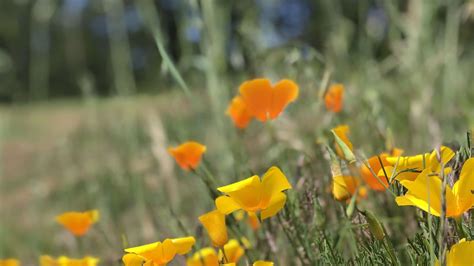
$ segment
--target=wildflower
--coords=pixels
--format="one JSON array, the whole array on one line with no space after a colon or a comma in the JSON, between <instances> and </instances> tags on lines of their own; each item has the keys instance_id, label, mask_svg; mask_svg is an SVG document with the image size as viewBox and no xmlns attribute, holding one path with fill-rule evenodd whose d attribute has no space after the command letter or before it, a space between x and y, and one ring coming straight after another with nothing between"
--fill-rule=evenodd
<instances>
[{"instance_id":1,"label":"wildflower","mask_svg":"<svg viewBox=\"0 0 474 266\"><path fill-rule=\"evenodd\" d=\"M20 265L20 261L16 259L12 258L7 258L9 259L0 259L0 266L18 266Z\"/></svg>"},{"instance_id":2,"label":"wildflower","mask_svg":"<svg viewBox=\"0 0 474 266\"><path fill-rule=\"evenodd\" d=\"M414 181L406 180L399 181L409 191L403 196L396 197L396 201L399 206L415 206L438 217L440 216L442 200L441 196L442 186L442 181L438 174L431 172L432 168L425 168ZM457 217L461 215L472 207L474 203L474 194L471 192L474 191L474 157L466 161L463 166L458 180L452 188L447 184L446 189L445 199L446 205L446 217Z\"/></svg>"},{"instance_id":3,"label":"wildflower","mask_svg":"<svg viewBox=\"0 0 474 266\"><path fill-rule=\"evenodd\" d=\"M264 261L260 260L255 262L254 261L253 266L273 266L274 264L273 262L269 261Z\"/></svg>"},{"instance_id":4,"label":"wildflower","mask_svg":"<svg viewBox=\"0 0 474 266\"><path fill-rule=\"evenodd\" d=\"M420 172L424 169L429 168L434 172L439 172L441 168L441 164L445 165L454 157L455 153L449 148L445 146L441 146L440 151L440 158L438 158L437 150L433 150L431 153L419 154L420 155L401 157L397 156L387 157L386 159L390 166L385 169L388 175L391 175L395 170L397 171L396 180L415 180ZM450 171L449 167L445 167L446 171Z\"/></svg>"},{"instance_id":5,"label":"wildflower","mask_svg":"<svg viewBox=\"0 0 474 266\"><path fill-rule=\"evenodd\" d=\"M367 198L367 190L365 186L361 185L359 178L352 176L345 176L339 175L334 177L333 176L332 192L335 199L340 201L344 201L349 200L357 191L358 195L358 199Z\"/></svg>"},{"instance_id":6,"label":"wildflower","mask_svg":"<svg viewBox=\"0 0 474 266\"><path fill-rule=\"evenodd\" d=\"M81 236L85 235L90 228L92 224L96 223L99 218L99 214L98 210L92 210L84 212L67 212L60 215L56 217L57 222L64 226L69 231L76 236Z\"/></svg>"},{"instance_id":7,"label":"wildflower","mask_svg":"<svg viewBox=\"0 0 474 266\"><path fill-rule=\"evenodd\" d=\"M208 247L202 249L198 251L191 257L187 259L186 264L188 266L219 266L219 260L215 250L212 248Z\"/></svg>"},{"instance_id":8,"label":"wildflower","mask_svg":"<svg viewBox=\"0 0 474 266\"><path fill-rule=\"evenodd\" d=\"M261 180L257 175L253 176L241 181L225 186L217 188L220 192L227 194L216 199L216 206L218 210L225 214L231 213L237 210L242 209L248 212L255 212L259 211L260 217L263 220L272 216L282 209L286 201L286 195L282 192L292 188L286 177L278 167L273 166L266 172Z\"/></svg>"},{"instance_id":9,"label":"wildflower","mask_svg":"<svg viewBox=\"0 0 474 266\"><path fill-rule=\"evenodd\" d=\"M56 259L50 256L46 255L40 257L39 262L40 260L40 266L94 266L98 265L99 261L99 259L94 257L87 256L81 259L75 259L64 256L61 256Z\"/></svg>"},{"instance_id":10,"label":"wildflower","mask_svg":"<svg viewBox=\"0 0 474 266\"><path fill-rule=\"evenodd\" d=\"M231 117L236 127L240 128L242 129L247 127L250 122L252 118L252 116L249 111L246 105L241 96L237 96L232 99L232 100L227 110L227 114Z\"/></svg>"},{"instance_id":11,"label":"wildflower","mask_svg":"<svg viewBox=\"0 0 474 266\"><path fill-rule=\"evenodd\" d=\"M284 109L287 105L297 99L298 95L298 85L292 81L287 79L282 80L273 86L268 79L255 79L242 83L240 86L239 91L243 101L250 115L262 122L275 119Z\"/></svg>"},{"instance_id":12,"label":"wildflower","mask_svg":"<svg viewBox=\"0 0 474 266\"><path fill-rule=\"evenodd\" d=\"M460 242L452 246L448 252L447 251L446 258L447 266L466 265L474 265L474 257L472 252L474 251L474 241L467 241L463 238Z\"/></svg>"},{"instance_id":13,"label":"wildflower","mask_svg":"<svg viewBox=\"0 0 474 266\"><path fill-rule=\"evenodd\" d=\"M386 172L385 168L391 165L387 158L389 155L388 153L382 153L381 155L375 156L370 157L367 162L370 167L372 171L365 165L360 166L360 173L366 184L372 189L378 191L385 191L389 185L387 181L391 176ZM399 149L394 149L390 155L390 156L399 156L403 151ZM374 176L373 173L377 175L377 177ZM387 174L387 176L384 175Z\"/></svg>"},{"instance_id":14,"label":"wildflower","mask_svg":"<svg viewBox=\"0 0 474 266\"><path fill-rule=\"evenodd\" d=\"M343 84L333 84L327 91L324 97L325 105L327 109L335 113L337 113L341 111L343 106L344 86Z\"/></svg>"},{"instance_id":15,"label":"wildflower","mask_svg":"<svg viewBox=\"0 0 474 266\"><path fill-rule=\"evenodd\" d=\"M206 146L194 141L189 141L182 144L177 147L172 147L168 148L168 152L172 155L180 167L185 170L191 170L196 169L200 162L202 157L206 150Z\"/></svg>"},{"instance_id":16,"label":"wildflower","mask_svg":"<svg viewBox=\"0 0 474 266\"><path fill-rule=\"evenodd\" d=\"M125 254L122 258L122 262L123 262L125 266L143 266L146 261L144 258L138 255L131 253L127 253L129 254ZM153 264L152 260L147 263L152 264Z\"/></svg>"},{"instance_id":17,"label":"wildflower","mask_svg":"<svg viewBox=\"0 0 474 266\"><path fill-rule=\"evenodd\" d=\"M124 250L127 254L122 257L122 261L124 262L125 266L131 266L142 265L140 264L135 264L140 262L139 259L141 258L146 265L165 265L174 259L177 254L184 255L190 251L195 242L194 237L185 237L183 238L166 239L162 242L157 242L132 248L128 248Z\"/></svg>"},{"instance_id":18,"label":"wildflower","mask_svg":"<svg viewBox=\"0 0 474 266\"><path fill-rule=\"evenodd\" d=\"M349 139L348 136L349 132L350 134L350 129L348 125L340 125L332 129L333 135L337 136L335 143L335 147L337 155L340 157L347 160L352 160L354 159L354 155L352 154L353 150L353 145ZM341 141L343 142L341 143L338 142L337 138Z\"/></svg>"},{"instance_id":19,"label":"wildflower","mask_svg":"<svg viewBox=\"0 0 474 266\"><path fill-rule=\"evenodd\" d=\"M214 210L199 217L199 220L203 225L212 241L213 245L217 247L222 247L227 243L228 239L227 230L226 226L225 215L218 210Z\"/></svg>"},{"instance_id":20,"label":"wildflower","mask_svg":"<svg viewBox=\"0 0 474 266\"><path fill-rule=\"evenodd\" d=\"M186 266L219 266L219 262L225 261L225 265L229 265L236 264L244 254L245 250L241 247L239 242L235 239L231 239L227 244L223 246L224 254L221 249L217 255L216 252L212 247L204 248L198 251L191 257L187 259Z\"/></svg>"},{"instance_id":21,"label":"wildflower","mask_svg":"<svg viewBox=\"0 0 474 266\"><path fill-rule=\"evenodd\" d=\"M219 261L226 261L226 263L237 263L244 254L245 252L244 248L240 245L239 241L235 239L232 239L223 247L224 253L220 249L218 254L219 258Z\"/></svg>"}]
</instances>

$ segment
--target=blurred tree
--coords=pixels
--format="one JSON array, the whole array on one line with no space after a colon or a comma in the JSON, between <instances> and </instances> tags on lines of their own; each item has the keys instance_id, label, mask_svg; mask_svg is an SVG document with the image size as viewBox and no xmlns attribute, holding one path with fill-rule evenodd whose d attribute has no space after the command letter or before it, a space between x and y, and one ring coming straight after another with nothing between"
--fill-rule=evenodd
<instances>
[{"instance_id":1,"label":"blurred tree","mask_svg":"<svg viewBox=\"0 0 474 266\"><path fill-rule=\"evenodd\" d=\"M472 1L464 0L432 2L428 1L328 0L263 0L255 1L151 0L158 14L164 44L169 54L187 81L200 87L206 82L216 110L221 110L220 99L229 97L224 80L232 77L261 75L262 58L278 57L277 50L286 55L296 48L303 54L310 50L318 51L329 65L348 65L341 63L368 60L382 61L397 56L401 41L407 45L401 63L406 66L415 66L424 46L444 37L444 46L454 46L445 59L454 65L458 56L472 54L474 35L471 29L474 23ZM0 2L0 100L4 102L90 95L104 96L165 90L176 85L165 67L151 35L137 9L137 0L10 0ZM444 78L445 88L448 80L455 80L456 73L450 73ZM407 26L408 21L414 25L419 17L419 28ZM418 5L422 10L423 17L417 16Z\"/></svg>"}]
</instances>

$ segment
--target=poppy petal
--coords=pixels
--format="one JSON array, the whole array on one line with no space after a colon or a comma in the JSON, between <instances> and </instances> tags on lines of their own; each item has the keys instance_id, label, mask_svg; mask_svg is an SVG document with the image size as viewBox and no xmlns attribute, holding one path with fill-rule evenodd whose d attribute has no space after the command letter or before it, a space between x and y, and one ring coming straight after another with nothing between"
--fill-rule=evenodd
<instances>
[{"instance_id":1,"label":"poppy petal","mask_svg":"<svg viewBox=\"0 0 474 266\"><path fill-rule=\"evenodd\" d=\"M231 213L237 210L241 209L241 207L235 200L228 196L220 196L215 200L216 208L221 212L226 215Z\"/></svg>"},{"instance_id":2,"label":"poppy petal","mask_svg":"<svg viewBox=\"0 0 474 266\"><path fill-rule=\"evenodd\" d=\"M295 82L285 79L280 81L274 86L273 91L273 95L271 105L269 110L269 114L271 119L275 119L283 110L289 103L295 100L298 96L298 86Z\"/></svg>"},{"instance_id":3,"label":"poppy petal","mask_svg":"<svg viewBox=\"0 0 474 266\"><path fill-rule=\"evenodd\" d=\"M341 111L343 106L343 102L344 88L343 84L333 84L328 90L325 95L324 99L326 107L329 110L336 113Z\"/></svg>"},{"instance_id":4,"label":"poppy petal","mask_svg":"<svg viewBox=\"0 0 474 266\"><path fill-rule=\"evenodd\" d=\"M227 243L228 239L227 230L226 226L225 215L218 210L215 210L200 216L199 220L206 230L208 234L211 239L214 246L218 247L222 247Z\"/></svg>"},{"instance_id":5,"label":"poppy petal","mask_svg":"<svg viewBox=\"0 0 474 266\"><path fill-rule=\"evenodd\" d=\"M259 120L259 121L264 122L268 119L268 111L270 108L272 100L272 87L270 81L267 79L256 79L247 81L242 84L239 89L241 95L243 100L248 108L249 112Z\"/></svg>"},{"instance_id":6,"label":"poppy petal","mask_svg":"<svg viewBox=\"0 0 474 266\"><path fill-rule=\"evenodd\" d=\"M197 168L201 160L202 156L206 150L206 146L194 141L189 141L184 143L177 147L172 147L168 148L168 152L172 155L180 167L185 170L189 170Z\"/></svg>"},{"instance_id":7,"label":"poppy petal","mask_svg":"<svg viewBox=\"0 0 474 266\"><path fill-rule=\"evenodd\" d=\"M282 191L293 188L288 181L286 177L281 170L277 167L273 166L265 173L262 179L262 185L263 191L262 200L261 198L262 203L261 204L263 208L267 206L273 196L278 194Z\"/></svg>"},{"instance_id":8,"label":"poppy petal","mask_svg":"<svg viewBox=\"0 0 474 266\"><path fill-rule=\"evenodd\" d=\"M262 210L261 213L261 219L264 220L275 215L277 213L284 207L286 201L286 197L285 193L280 192L272 197L269 204L267 208Z\"/></svg>"},{"instance_id":9,"label":"poppy petal","mask_svg":"<svg viewBox=\"0 0 474 266\"><path fill-rule=\"evenodd\" d=\"M176 252L181 255L185 254L189 252L196 241L194 237L184 237L182 238L177 238L171 239L171 240L176 248Z\"/></svg>"},{"instance_id":10,"label":"poppy petal","mask_svg":"<svg viewBox=\"0 0 474 266\"><path fill-rule=\"evenodd\" d=\"M395 199L398 206L415 206L425 211L426 212L428 212L428 209L430 209L431 214L439 217L440 216L440 212L439 208L434 208L434 206L430 205L430 208L429 208L428 207L428 203L424 200L418 198L408 193L403 196L399 196Z\"/></svg>"},{"instance_id":11,"label":"poppy petal","mask_svg":"<svg viewBox=\"0 0 474 266\"><path fill-rule=\"evenodd\" d=\"M224 186L217 188L217 190L223 193L228 193L240 190L248 186L254 185L258 183L260 183L259 177L256 175L253 176L248 178L247 178L241 181L230 184L231 185Z\"/></svg>"},{"instance_id":12,"label":"poppy petal","mask_svg":"<svg viewBox=\"0 0 474 266\"><path fill-rule=\"evenodd\" d=\"M242 98L243 97L237 96L232 99L231 103L230 103L226 113L231 117L233 121L235 126L242 129L247 127L252 118L252 116L249 111L245 103Z\"/></svg>"},{"instance_id":13,"label":"poppy petal","mask_svg":"<svg viewBox=\"0 0 474 266\"><path fill-rule=\"evenodd\" d=\"M474 265L474 257L472 253L474 249L474 241L460 241L460 242L452 246L450 250L446 253L447 266L466 265Z\"/></svg>"},{"instance_id":14,"label":"poppy petal","mask_svg":"<svg viewBox=\"0 0 474 266\"><path fill-rule=\"evenodd\" d=\"M453 192L456 197L457 203L458 208L465 210L469 209L473 206L474 202L474 193L473 195L474 187L474 158L470 158L464 162L460 175L459 180L454 184L453 188Z\"/></svg>"}]
</instances>

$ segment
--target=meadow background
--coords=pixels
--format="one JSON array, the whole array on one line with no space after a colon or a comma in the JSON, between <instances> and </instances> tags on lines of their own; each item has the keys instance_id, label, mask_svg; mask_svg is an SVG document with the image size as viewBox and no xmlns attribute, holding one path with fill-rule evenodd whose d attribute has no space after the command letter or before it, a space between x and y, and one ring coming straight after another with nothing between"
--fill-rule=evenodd
<instances>
[{"instance_id":1,"label":"meadow background","mask_svg":"<svg viewBox=\"0 0 474 266\"><path fill-rule=\"evenodd\" d=\"M308 247L316 246L312 260L296 259L298 251L280 228L285 225L279 219L271 220L259 233L247 232L260 256L274 259L277 265L334 264L349 260L354 264L384 263L385 252L372 240L357 244L349 232L354 224L340 219L345 205L335 201L330 193L331 171L323 143L332 143L330 129L344 122L351 127L351 139L356 148L368 156L384 151L388 140L412 155L428 151L443 143L455 146L466 144L466 132L474 126L474 1L422 0L379 1L361 0L261 0L257 1L171 0L5 0L0 2L0 257L18 257L27 265L35 265L40 254L81 256L88 254L100 257L104 265L113 265L121 258L124 239L132 246L189 233L199 237L197 217L212 208L213 204L202 181L196 175L181 170L167 153L166 148L189 139L206 144L205 164L222 185L248 177L253 173L262 174L272 165L278 165L295 187L289 205L300 204L299 211L289 212L282 219L296 221L304 227ZM289 77L300 86L300 96L276 121L265 124L254 122L245 130L236 129L224 110L242 82L257 77L267 77L274 81ZM398 208L390 195L378 194L361 205L375 212L383 222L402 261L410 261L407 239L414 239L418 228L414 208ZM75 239L55 222L54 217L63 211L100 209L101 220L84 239L82 247L78 247ZM346 85L344 108L340 114L328 113L321 99L327 85L336 82ZM317 197L319 204L296 199ZM334 243L336 260L327 243Z\"/></svg>"}]
</instances>

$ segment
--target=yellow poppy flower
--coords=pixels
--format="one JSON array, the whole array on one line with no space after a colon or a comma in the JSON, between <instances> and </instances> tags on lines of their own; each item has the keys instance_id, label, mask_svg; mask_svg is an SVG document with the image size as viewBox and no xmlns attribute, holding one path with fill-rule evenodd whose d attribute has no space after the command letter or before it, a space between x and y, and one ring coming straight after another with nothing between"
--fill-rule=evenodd
<instances>
[{"instance_id":1,"label":"yellow poppy flower","mask_svg":"<svg viewBox=\"0 0 474 266\"><path fill-rule=\"evenodd\" d=\"M62 225L73 234L76 236L80 236L85 235L90 228L92 224L96 223L99 218L99 214L98 210L92 210L84 212L67 212L60 215L56 217L56 221Z\"/></svg>"},{"instance_id":2,"label":"yellow poppy flower","mask_svg":"<svg viewBox=\"0 0 474 266\"><path fill-rule=\"evenodd\" d=\"M397 156L387 157L386 160L391 165L385 168L387 175L391 176L394 170L398 171L397 172L396 179L401 181L402 180L415 180L421 171L426 168L430 168L434 172L439 172L441 167L441 166L437 157L437 152L438 151L434 150L430 153L428 153L411 156L399 157ZM454 157L455 153L449 148L445 146L441 146L440 151L440 158L443 165L445 165ZM448 167L444 167L449 171L451 169ZM393 168L397 165L396 169Z\"/></svg>"},{"instance_id":3,"label":"yellow poppy flower","mask_svg":"<svg viewBox=\"0 0 474 266\"><path fill-rule=\"evenodd\" d=\"M367 190L365 186L361 185L359 178L352 176L342 176L340 175L333 177L332 192L335 199L341 201L345 201L350 199L358 189L358 199L367 198Z\"/></svg>"},{"instance_id":4,"label":"yellow poppy flower","mask_svg":"<svg viewBox=\"0 0 474 266\"><path fill-rule=\"evenodd\" d=\"M186 266L219 266L219 262L227 260L225 265L236 264L240 259L244 255L245 251L237 240L232 239L223 247L225 254L225 259L221 249L217 255L215 249L208 247L202 249L198 251L191 257L187 259Z\"/></svg>"},{"instance_id":5,"label":"yellow poppy flower","mask_svg":"<svg viewBox=\"0 0 474 266\"><path fill-rule=\"evenodd\" d=\"M253 263L253 266L273 266L274 264L273 262L269 261L265 261L259 260L261 261L257 261Z\"/></svg>"},{"instance_id":6,"label":"yellow poppy flower","mask_svg":"<svg viewBox=\"0 0 474 266\"><path fill-rule=\"evenodd\" d=\"M208 247L199 250L191 257L187 259L186 264L188 266L219 266L219 260L215 250L212 248Z\"/></svg>"},{"instance_id":7,"label":"yellow poppy flower","mask_svg":"<svg viewBox=\"0 0 474 266\"><path fill-rule=\"evenodd\" d=\"M94 266L98 265L99 261L99 259L94 257L87 256L81 259L77 259L71 258L65 256L61 256L56 259L50 256L46 255L40 257L40 266Z\"/></svg>"},{"instance_id":8,"label":"yellow poppy flower","mask_svg":"<svg viewBox=\"0 0 474 266\"><path fill-rule=\"evenodd\" d=\"M474 265L474 257L473 253L474 249L474 241L466 241L463 238L460 242L452 246L446 255L446 264L447 266L470 265Z\"/></svg>"},{"instance_id":9,"label":"yellow poppy flower","mask_svg":"<svg viewBox=\"0 0 474 266\"><path fill-rule=\"evenodd\" d=\"M396 201L399 206L415 206L434 215L439 217L441 212L441 200L442 181L437 174L433 174L432 170L427 167L414 181L406 180L399 181L409 191L403 196L396 197ZM472 207L474 203L474 194L471 193L474 191L474 157L466 161L463 166L458 180L452 188L448 185L446 187L446 193L445 197L446 201L446 217L457 217L461 215Z\"/></svg>"},{"instance_id":10,"label":"yellow poppy flower","mask_svg":"<svg viewBox=\"0 0 474 266\"><path fill-rule=\"evenodd\" d=\"M292 188L286 177L278 167L273 166L265 173L262 179L261 179L256 175L232 184L218 188L219 192L227 194L216 199L216 206L219 211L225 214L231 213L237 210L242 209L248 212L255 212L259 211L260 217L263 220L272 216L282 209L286 201L286 195L282 192Z\"/></svg>"},{"instance_id":11,"label":"yellow poppy flower","mask_svg":"<svg viewBox=\"0 0 474 266\"><path fill-rule=\"evenodd\" d=\"M167 149L169 153L176 161L181 168L188 171L191 170L196 169L200 163L202 156L206 150L206 146L194 141L188 141L176 147L171 147Z\"/></svg>"},{"instance_id":12,"label":"yellow poppy flower","mask_svg":"<svg viewBox=\"0 0 474 266\"><path fill-rule=\"evenodd\" d=\"M225 215L218 210L215 210L200 216L199 220L206 230L208 234L211 239L214 246L218 247L222 247L227 243L228 239L227 230L226 226Z\"/></svg>"},{"instance_id":13,"label":"yellow poppy flower","mask_svg":"<svg viewBox=\"0 0 474 266\"><path fill-rule=\"evenodd\" d=\"M165 265L171 261L177 254L184 255L190 251L195 242L194 237L183 237L185 238L166 239L162 242L157 242L149 244L136 247L128 248L124 250L127 253L134 254L142 258L146 265L153 265L153 263L156 265ZM126 266L135 266L139 258L135 256L130 256L127 254L122 257L122 260Z\"/></svg>"},{"instance_id":14,"label":"yellow poppy flower","mask_svg":"<svg viewBox=\"0 0 474 266\"><path fill-rule=\"evenodd\" d=\"M21 265L19 260L13 258L9 258L7 259L0 259L0 266L17 266Z\"/></svg>"},{"instance_id":15,"label":"yellow poppy flower","mask_svg":"<svg viewBox=\"0 0 474 266\"><path fill-rule=\"evenodd\" d=\"M122 262L123 262L125 266L141 266L146 262L145 258L142 257L138 255L131 253L127 253L129 254L125 254L122 258ZM151 263L149 264L153 264L152 260Z\"/></svg>"},{"instance_id":16,"label":"yellow poppy flower","mask_svg":"<svg viewBox=\"0 0 474 266\"><path fill-rule=\"evenodd\" d=\"M287 105L297 99L299 89L297 84L291 80L285 79L280 81L274 85L267 79L253 79L240 84L239 91L243 101L250 115L263 122L277 118Z\"/></svg>"},{"instance_id":17,"label":"yellow poppy flower","mask_svg":"<svg viewBox=\"0 0 474 266\"><path fill-rule=\"evenodd\" d=\"M223 261L226 258L227 259L226 263L237 263L244 254L245 252L244 248L240 245L239 241L235 239L231 239L226 245L224 245L225 258L223 253L222 250L219 250L219 255L218 253L219 261Z\"/></svg>"}]
</instances>

